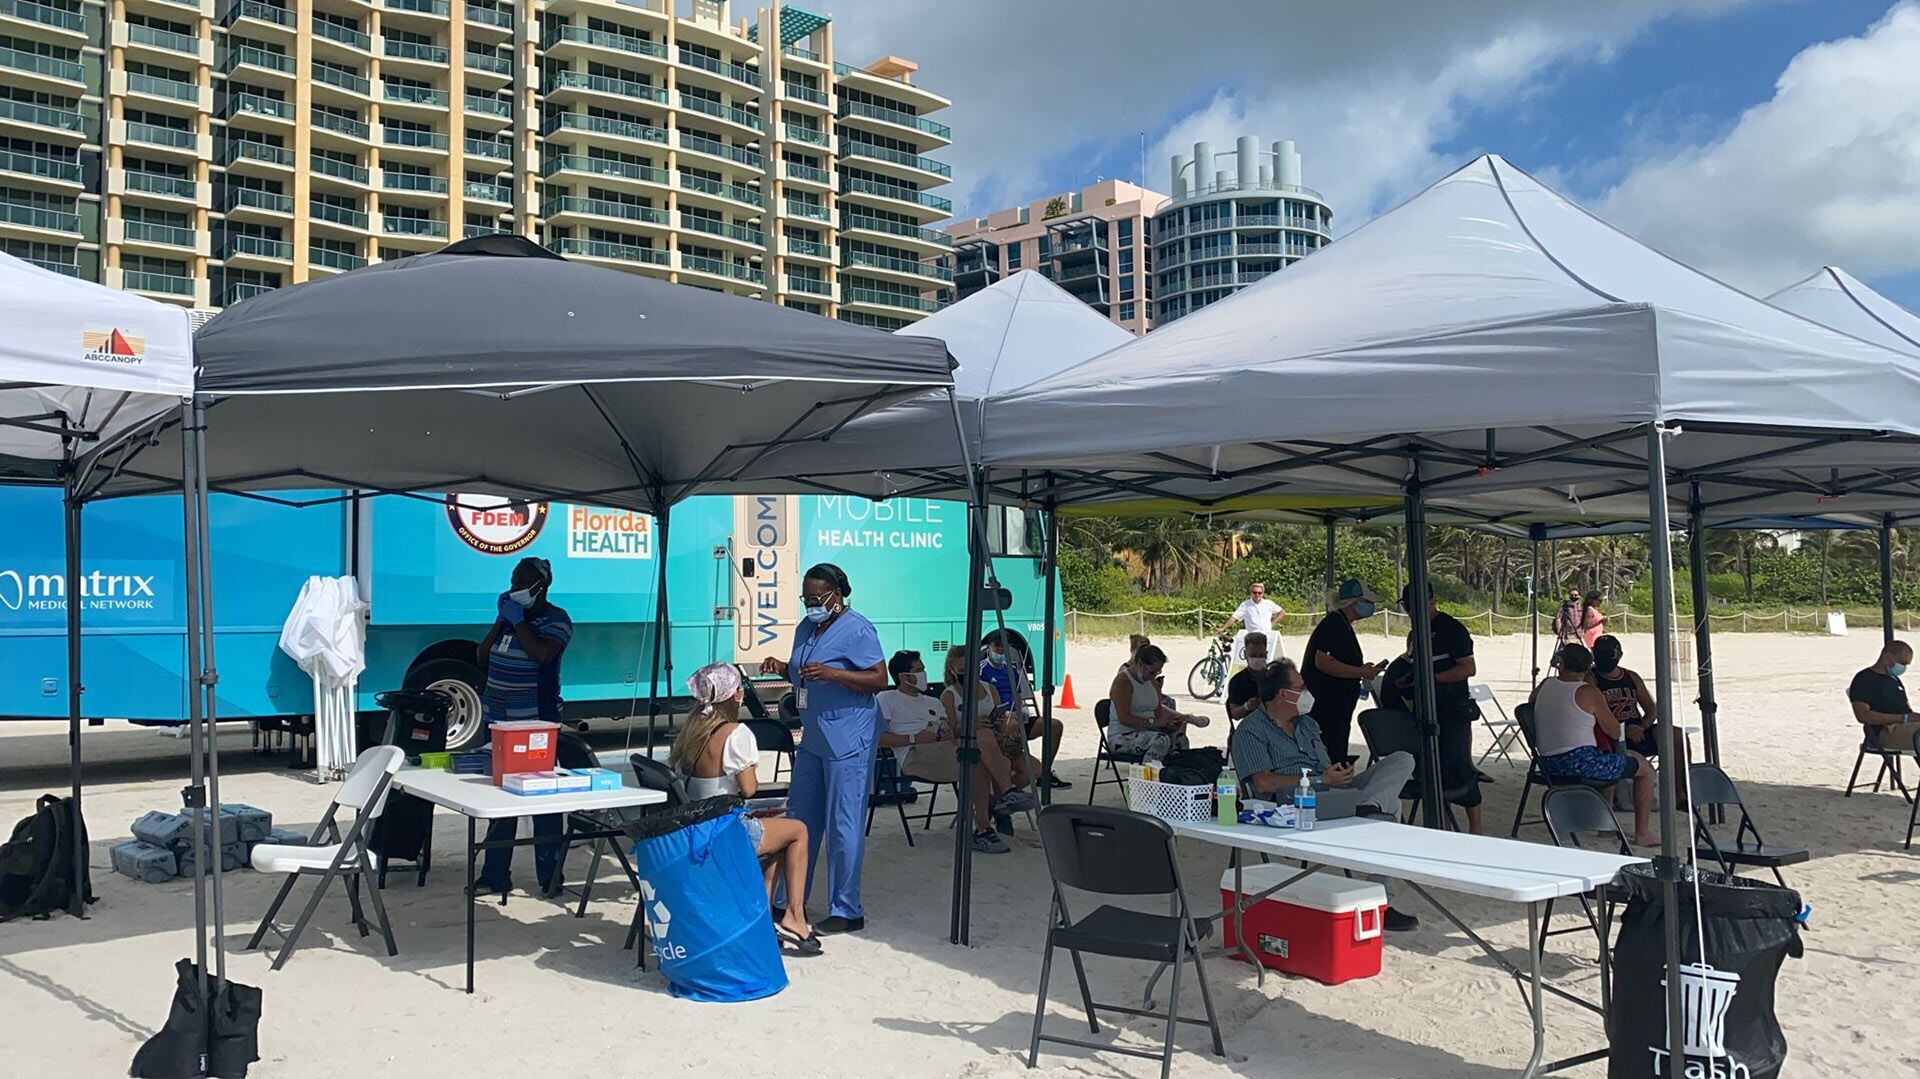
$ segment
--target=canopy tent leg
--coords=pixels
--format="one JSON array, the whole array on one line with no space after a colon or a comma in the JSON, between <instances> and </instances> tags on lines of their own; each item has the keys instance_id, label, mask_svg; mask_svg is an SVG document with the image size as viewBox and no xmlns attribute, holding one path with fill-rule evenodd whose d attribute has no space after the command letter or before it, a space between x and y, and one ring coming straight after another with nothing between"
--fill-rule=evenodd
<instances>
[{"instance_id":1,"label":"canopy tent leg","mask_svg":"<svg viewBox=\"0 0 1920 1079\"><path fill-rule=\"evenodd\" d=\"M1531 671L1531 683L1537 686L1541 677L1539 658L1540 635L1538 622L1540 585L1540 545L1538 537L1535 533L1529 537L1531 550L1531 574L1529 580L1529 616Z\"/></svg>"},{"instance_id":2,"label":"canopy tent leg","mask_svg":"<svg viewBox=\"0 0 1920 1079\"><path fill-rule=\"evenodd\" d=\"M1661 852L1654 862L1662 897L1666 971L1665 986L1668 1039L1667 1069L1671 1079L1684 1079L1686 1064L1680 964L1680 895L1681 866L1676 806L1678 749L1674 731L1672 656L1672 574L1663 429L1656 423L1648 427L1647 455L1655 678L1654 682L1661 766L1658 770Z\"/></svg>"},{"instance_id":3,"label":"canopy tent leg","mask_svg":"<svg viewBox=\"0 0 1920 1079\"><path fill-rule=\"evenodd\" d=\"M1405 490L1405 520L1407 572L1406 609L1410 619L1414 669L1415 711L1424 740L1424 760L1420 762L1421 811L1427 828L1445 828L1447 823L1440 766L1441 757L1433 664L1431 612L1427 597L1430 586L1426 550L1424 489L1419 458L1414 457Z\"/></svg>"},{"instance_id":4,"label":"canopy tent leg","mask_svg":"<svg viewBox=\"0 0 1920 1079\"><path fill-rule=\"evenodd\" d=\"M206 402L196 395L193 401L193 423L190 435L196 445L196 470L191 478L197 533L192 557L198 560L199 619L198 630L201 637L201 656L204 666L197 679L205 728L206 771L208 804L207 813L212 831L211 855L205 860L217 867L222 844L221 800L219 782L217 711L217 671L211 579L210 514L206 471ZM224 895L224 874L210 871L209 886L211 898L214 977L225 984Z\"/></svg>"},{"instance_id":5,"label":"canopy tent leg","mask_svg":"<svg viewBox=\"0 0 1920 1079\"><path fill-rule=\"evenodd\" d=\"M69 468L63 505L64 515L65 573L64 594L67 642L69 751L72 812L76 821L82 821L82 757L81 744L83 679L82 668L82 608L83 604L81 556L82 507L76 488L77 478ZM88 898L84 884L89 853L85 844L75 843L72 881L77 894L72 910L77 916L85 917Z\"/></svg>"},{"instance_id":6,"label":"canopy tent leg","mask_svg":"<svg viewBox=\"0 0 1920 1079\"><path fill-rule=\"evenodd\" d=\"M207 953L209 928L207 882L210 858L206 856L204 758L205 723L198 683L202 663L200 625L201 616L200 563L197 552L201 534L195 478L201 472L198 441L190 436L197 416L191 403L182 403L182 486L187 668L186 703L188 716L190 781L182 793L183 805L190 815L191 842L196 853L193 882L195 938L194 943L197 1000L207 1001L208 981ZM211 1017L201 1008L202 1043L209 1054L212 1046Z\"/></svg>"},{"instance_id":7,"label":"canopy tent leg","mask_svg":"<svg viewBox=\"0 0 1920 1079\"><path fill-rule=\"evenodd\" d=\"M958 744L959 769L956 777L961 816L954 827L955 844L954 875L949 941L959 945L970 945L970 932L973 770L978 762L977 731L983 625L982 592L987 577L988 549L986 531L986 475L982 472L969 471L970 493L968 512L968 563L966 633L967 660Z\"/></svg>"},{"instance_id":8,"label":"canopy tent leg","mask_svg":"<svg viewBox=\"0 0 1920 1079\"><path fill-rule=\"evenodd\" d=\"M1037 781L1040 800L1043 805L1051 804L1052 785L1046 778L1051 777L1059 745L1053 730L1053 698L1056 684L1055 657L1058 612L1056 599L1058 576L1058 519L1053 505L1048 502L1043 511L1046 569L1043 585L1045 591L1041 665L1042 681L1040 702L1042 725L1042 761L1041 776Z\"/></svg>"},{"instance_id":9,"label":"canopy tent leg","mask_svg":"<svg viewBox=\"0 0 1920 1079\"><path fill-rule=\"evenodd\" d=\"M657 723L661 708L663 677L671 679L670 631L671 627L668 603L668 548L671 508L663 499L655 499L658 506L656 546L657 579L656 584L656 606L650 677L646 749L649 759L653 756L657 734ZM669 684L665 698L670 702L672 693Z\"/></svg>"},{"instance_id":10,"label":"canopy tent leg","mask_svg":"<svg viewBox=\"0 0 1920 1079\"><path fill-rule=\"evenodd\" d=\"M1717 703L1713 678L1711 622L1707 584L1706 543L1707 530L1703 506L1697 482L1691 488L1688 521L1690 585L1693 618L1698 704L1701 720L1702 750L1706 760L1717 766L1721 762L1717 720Z\"/></svg>"},{"instance_id":11,"label":"canopy tent leg","mask_svg":"<svg viewBox=\"0 0 1920 1079\"><path fill-rule=\"evenodd\" d=\"M1884 643L1891 644L1895 637L1892 579L1893 532L1894 516L1890 512L1882 517L1880 528L1879 557L1881 604Z\"/></svg>"},{"instance_id":12,"label":"canopy tent leg","mask_svg":"<svg viewBox=\"0 0 1920 1079\"><path fill-rule=\"evenodd\" d=\"M1335 517L1329 515L1324 518L1324 584L1328 604L1332 603L1337 581Z\"/></svg>"}]
</instances>

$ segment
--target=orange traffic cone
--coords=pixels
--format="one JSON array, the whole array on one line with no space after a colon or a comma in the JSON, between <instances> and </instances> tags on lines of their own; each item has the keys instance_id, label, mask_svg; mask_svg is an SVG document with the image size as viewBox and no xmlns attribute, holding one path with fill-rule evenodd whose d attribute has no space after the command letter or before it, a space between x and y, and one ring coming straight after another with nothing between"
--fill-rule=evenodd
<instances>
[{"instance_id":1,"label":"orange traffic cone","mask_svg":"<svg viewBox=\"0 0 1920 1079\"><path fill-rule=\"evenodd\" d=\"M1070 673L1065 678L1062 686L1060 699L1056 707L1063 710L1077 709L1077 704L1074 697Z\"/></svg>"}]
</instances>

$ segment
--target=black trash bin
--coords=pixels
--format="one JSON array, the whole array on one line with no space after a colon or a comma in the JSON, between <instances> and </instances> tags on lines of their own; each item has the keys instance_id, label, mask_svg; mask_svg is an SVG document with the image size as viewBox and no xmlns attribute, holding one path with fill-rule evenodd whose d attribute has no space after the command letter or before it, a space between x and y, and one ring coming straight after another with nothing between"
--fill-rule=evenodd
<instances>
[{"instance_id":1,"label":"black trash bin","mask_svg":"<svg viewBox=\"0 0 1920 1079\"><path fill-rule=\"evenodd\" d=\"M423 888L431 859L432 803L398 790L389 792L383 814L376 820L368 844L378 859L377 887L385 888L389 868L396 862L410 863L416 874L416 886ZM447 695L435 690L393 690L376 694L375 704L390 711L383 743L401 747L409 762L417 764L422 753L445 752L448 719L452 701Z\"/></svg>"},{"instance_id":2,"label":"black trash bin","mask_svg":"<svg viewBox=\"0 0 1920 1079\"><path fill-rule=\"evenodd\" d=\"M1679 889L1680 953L1686 1065L1683 1073L1693 1079L1775 1079L1784 1064L1788 1048L1775 1013L1775 979L1785 957L1802 955L1798 918L1803 906L1797 892L1771 883L1703 871L1698 874L1699 918L1694 909L1695 888L1683 882ZM1660 884L1649 867L1634 866L1621 873L1630 897L1613 951L1614 986L1611 997L1609 1079L1665 1079L1669 1075L1665 971L1664 911ZM1700 931L1705 930L1705 966L1701 964Z\"/></svg>"}]
</instances>

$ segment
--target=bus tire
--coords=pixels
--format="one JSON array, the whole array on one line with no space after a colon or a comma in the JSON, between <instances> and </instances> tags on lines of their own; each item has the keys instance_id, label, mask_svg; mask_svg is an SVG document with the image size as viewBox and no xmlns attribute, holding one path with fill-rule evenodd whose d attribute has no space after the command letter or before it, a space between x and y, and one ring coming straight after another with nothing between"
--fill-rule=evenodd
<instances>
[{"instance_id":1,"label":"bus tire","mask_svg":"<svg viewBox=\"0 0 1920 1079\"><path fill-rule=\"evenodd\" d=\"M483 673L474 663L444 657L420 663L410 669L405 680L405 689L434 689L447 694L454 702L448 718L447 750L455 752L476 748L486 739L482 715Z\"/></svg>"}]
</instances>

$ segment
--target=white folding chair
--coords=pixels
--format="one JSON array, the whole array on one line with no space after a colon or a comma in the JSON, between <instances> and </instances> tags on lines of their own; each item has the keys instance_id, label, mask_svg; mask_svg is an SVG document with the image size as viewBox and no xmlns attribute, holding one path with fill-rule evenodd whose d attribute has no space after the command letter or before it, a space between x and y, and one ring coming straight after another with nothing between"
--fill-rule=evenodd
<instances>
[{"instance_id":1,"label":"white folding chair","mask_svg":"<svg viewBox=\"0 0 1920 1079\"><path fill-rule=\"evenodd\" d=\"M1473 700L1482 705L1480 712L1481 718L1492 739L1492 743L1477 759L1476 764L1484 763L1497 751L1509 765L1515 763L1509 751L1521 739L1519 726L1506 711L1489 684L1475 682L1470 684L1470 693ZM1499 714L1500 720L1497 724L1483 705L1490 703Z\"/></svg>"},{"instance_id":2,"label":"white folding chair","mask_svg":"<svg viewBox=\"0 0 1920 1079\"><path fill-rule=\"evenodd\" d=\"M345 877L353 922L363 938L370 932L358 899L358 886L364 879L390 956L397 955L397 949L366 847L366 841L385 804L392 779L404 761L403 751L397 745L369 748L356 759L307 845L259 844L252 849L251 865L262 873L284 873L288 876L247 944L248 951L257 947L268 930L278 933L285 941L272 963L272 970L281 968L334 878ZM321 879L291 930L283 930L272 921L298 879L304 875L319 875ZM342 806L353 810L352 824L343 835L335 818Z\"/></svg>"}]
</instances>

